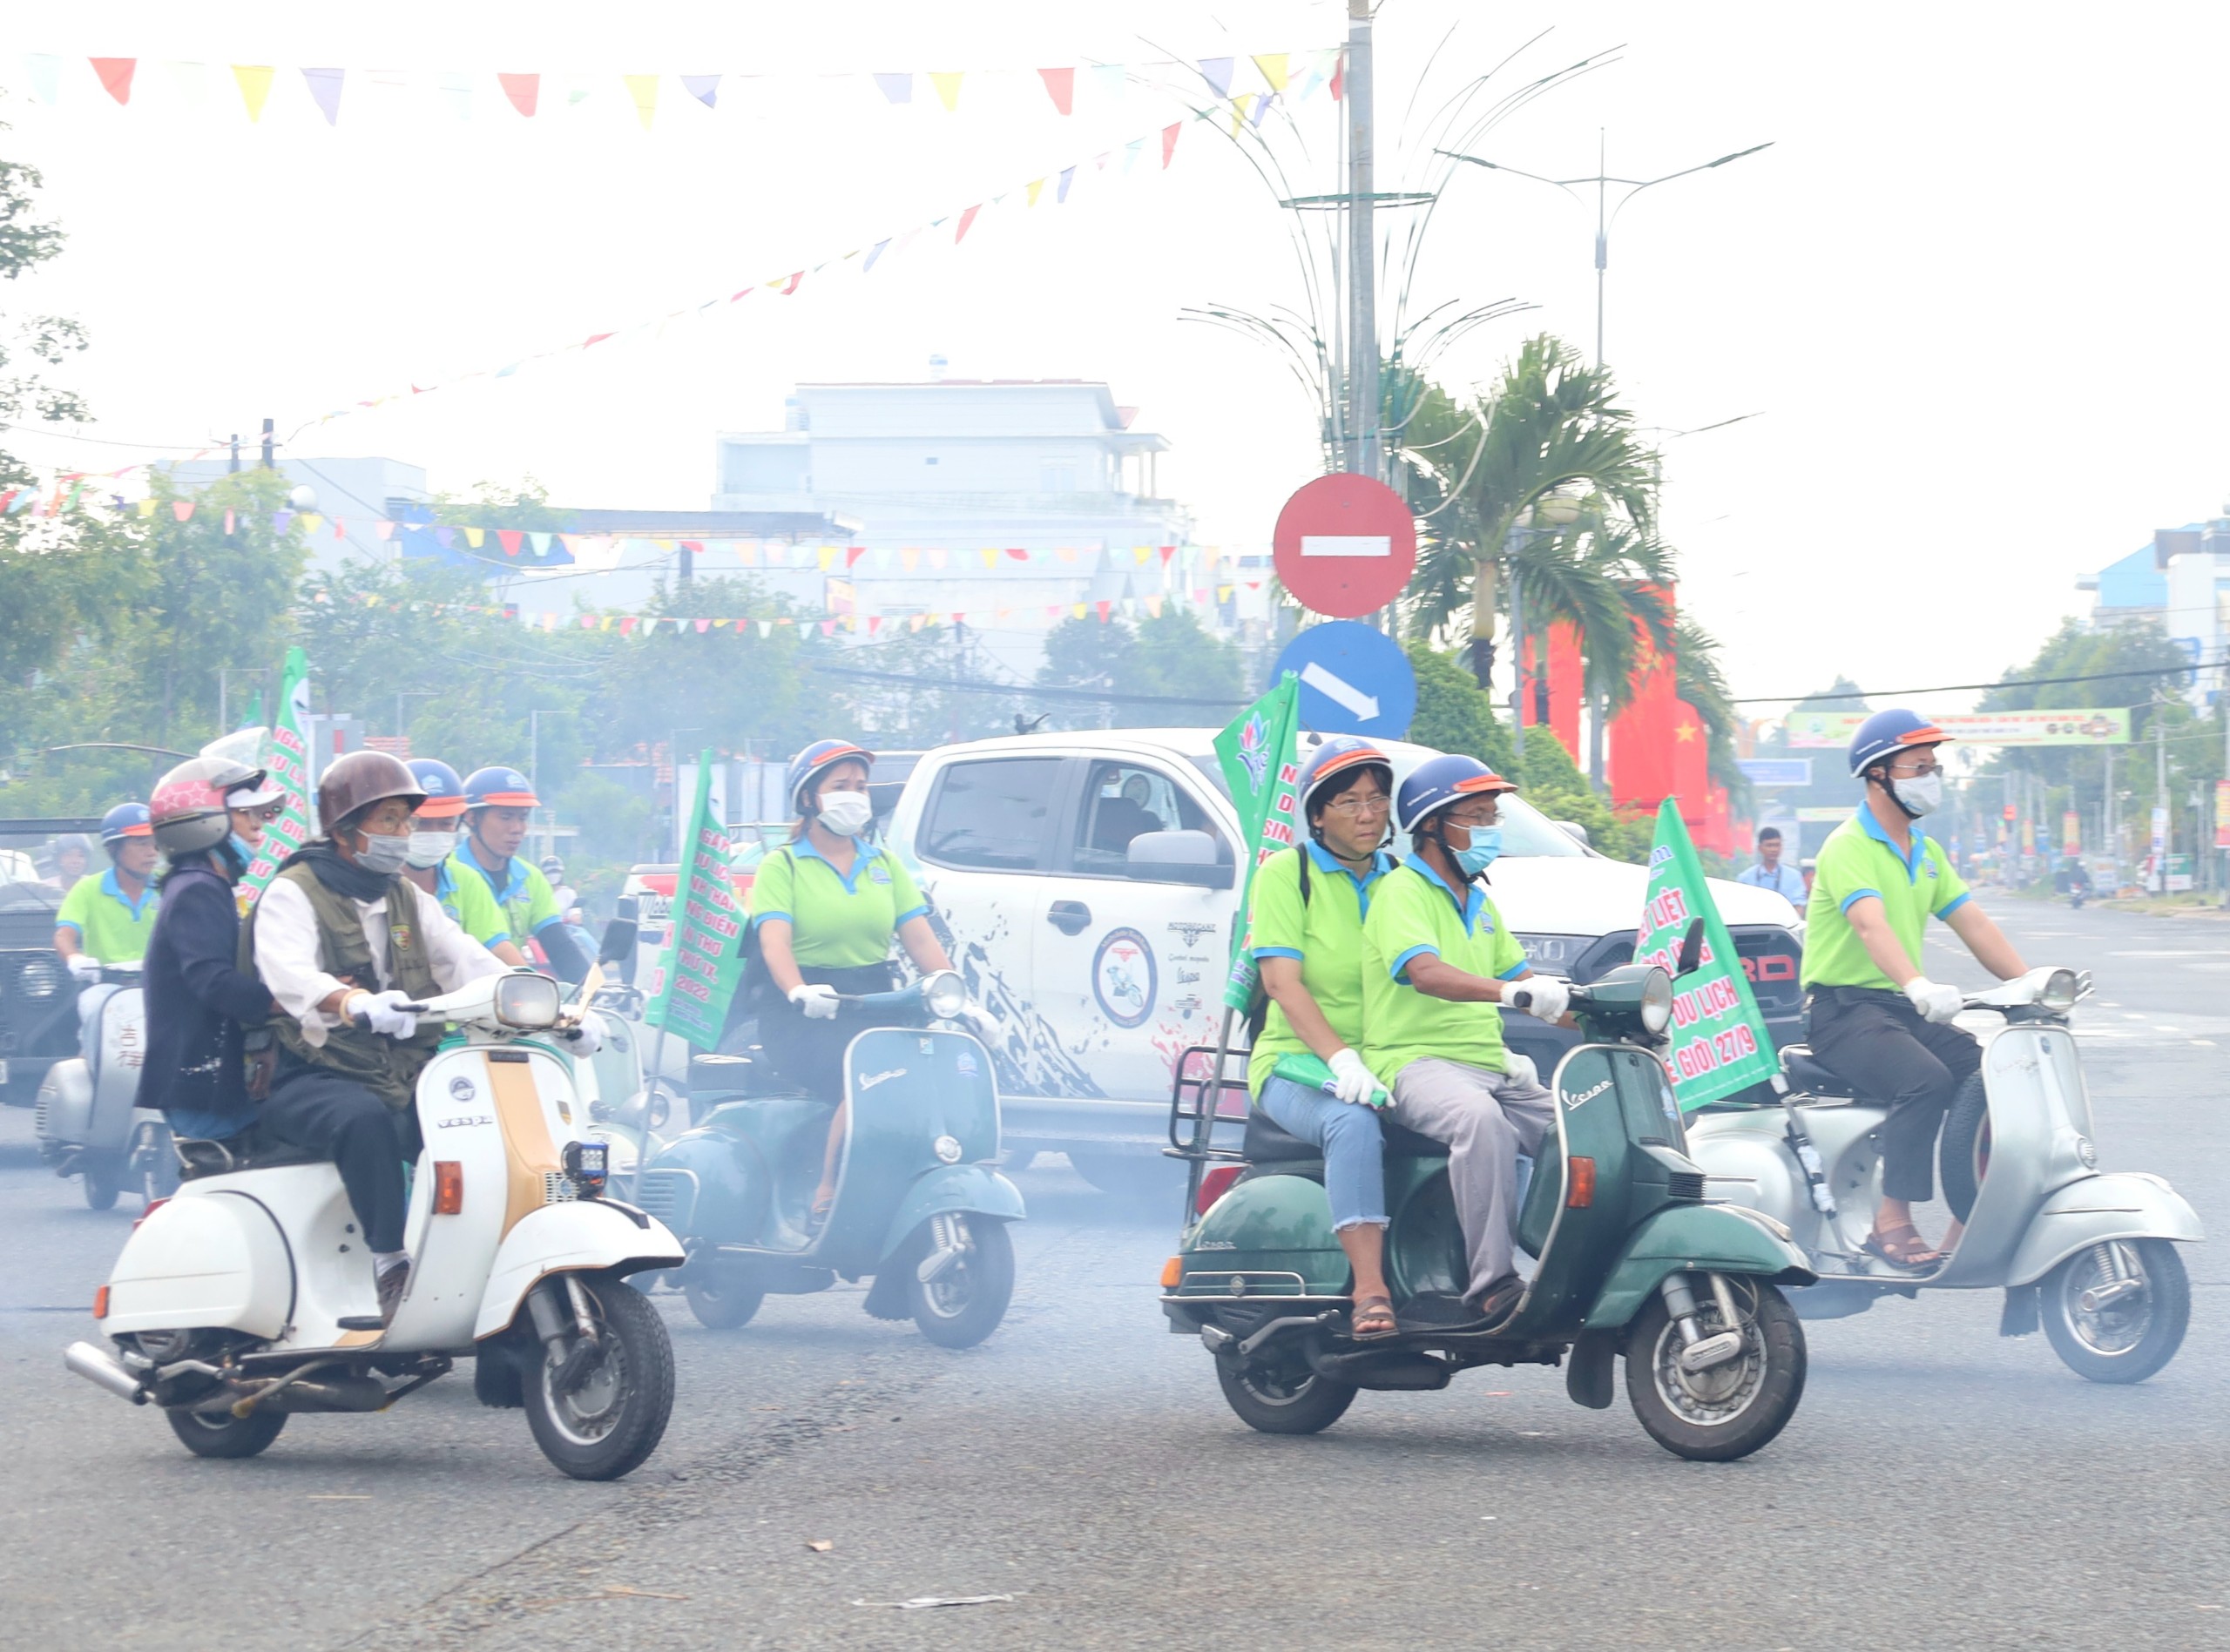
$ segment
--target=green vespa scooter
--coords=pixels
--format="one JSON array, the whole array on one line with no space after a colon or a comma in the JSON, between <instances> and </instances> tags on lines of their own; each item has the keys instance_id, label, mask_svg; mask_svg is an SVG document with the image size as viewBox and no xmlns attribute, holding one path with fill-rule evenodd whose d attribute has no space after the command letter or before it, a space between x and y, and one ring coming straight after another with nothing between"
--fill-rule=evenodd
<instances>
[{"instance_id":1,"label":"green vespa scooter","mask_svg":"<svg viewBox=\"0 0 2230 1652\"><path fill-rule=\"evenodd\" d=\"M1343 1414L1361 1388L1437 1390L1469 1366L1564 1364L1570 1397L1591 1409L1613 1404L1615 1359L1624 1354L1628 1399L1645 1431L1671 1453L1701 1460L1739 1460L1773 1440L1796 1409L1804 1386L1807 1353L1800 1323L1779 1289L1815 1278L1782 1227L1755 1211L1704 1201L1704 1175L1686 1156L1683 1129L1666 1074L1653 1051L1672 1013L1672 978L1655 966L1627 965L1571 992L1586 1041L1567 1053L1554 1073L1557 1125L1527 1183L1521 1160L1519 1245L1537 1261L1519 1304L1497 1325L1415 1331L1361 1342L1351 1337L1351 1272L1333 1231L1320 1152L1251 1111L1239 1147L1217 1144L1216 1121L1233 1118L1208 1067L1181 1062L1171 1120L1173 1155L1193 1162L1193 1217L1163 1276L1162 1307L1174 1332L1197 1335L1213 1356L1225 1399L1250 1427L1274 1433L1318 1433ZM1388 1123L1388 1275L1397 1305L1422 1292L1462 1293L1466 1262L1442 1144ZM1308 1084L1329 1076L1314 1055L1282 1057L1278 1074Z\"/></svg>"},{"instance_id":2,"label":"green vespa scooter","mask_svg":"<svg viewBox=\"0 0 2230 1652\"><path fill-rule=\"evenodd\" d=\"M745 1093L691 1098L703 1122L646 1155L633 1198L683 1239L686 1263L669 1274L704 1325L726 1330L748 1323L767 1294L808 1294L871 1276L866 1311L882 1319L913 1318L925 1337L949 1348L981 1343L1001 1322L1011 1296L1015 1260L1006 1224L1025 1215L1020 1192L994 1168L1001 1151L999 1109L990 1055L971 1034L949 1027L881 1027L858 1032L845 1055L848 1124L835 1200L820 1231L811 1231L808 1214L821 1171L831 1109L808 1095ZM941 970L900 991L843 996L839 1013L895 1011L945 1022L965 1013L966 988L957 974ZM747 1075L753 1063L732 1056L725 1063Z\"/></svg>"}]
</instances>

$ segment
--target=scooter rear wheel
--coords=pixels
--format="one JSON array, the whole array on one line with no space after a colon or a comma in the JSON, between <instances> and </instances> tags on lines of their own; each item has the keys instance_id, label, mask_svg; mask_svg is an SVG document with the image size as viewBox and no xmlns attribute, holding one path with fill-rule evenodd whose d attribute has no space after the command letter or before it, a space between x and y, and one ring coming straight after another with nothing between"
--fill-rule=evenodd
<instances>
[{"instance_id":1,"label":"scooter rear wheel","mask_svg":"<svg viewBox=\"0 0 2230 1652\"><path fill-rule=\"evenodd\" d=\"M1220 1358L1216 1362L1218 1379L1226 1402L1244 1423L1260 1432L1291 1435L1311 1434L1322 1431L1341 1417L1355 1398L1357 1386L1317 1375L1295 1356L1288 1365L1274 1365L1254 1362L1242 1365Z\"/></svg>"},{"instance_id":2,"label":"scooter rear wheel","mask_svg":"<svg viewBox=\"0 0 2230 1652\"><path fill-rule=\"evenodd\" d=\"M89 1155L84 1163L81 1173L84 1196L89 1210L105 1211L113 1208L121 1190L122 1166L111 1160Z\"/></svg>"},{"instance_id":3,"label":"scooter rear wheel","mask_svg":"<svg viewBox=\"0 0 2230 1652\"><path fill-rule=\"evenodd\" d=\"M2056 1352L2072 1371L2093 1382L2125 1385L2143 1381L2166 1366L2179 1350L2188 1325L2191 1298L2187 1276L2176 1245L2163 1239L2119 1240L2087 1247L2056 1266L2039 1285L2039 1304L2044 1326ZM2115 1283L2103 1252L2114 1251L2122 1278L2135 1278L2146 1286L2142 1293L2089 1311L2082 1307L2085 1293Z\"/></svg>"},{"instance_id":4,"label":"scooter rear wheel","mask_svg":"<svg viewBox=\"0 0 2230 1652\"><path fill-rule=\"evenodd\" d=\"M1644 1428L1666 1450L1693 1460L1732 1461L1756 1452L1777 1436L1796 1410L1806 1382L1807 1351L1801 1322L1779 1290L1761 1279L1729 1276L1745 1344L1742 1352L1723 1365L1696 1373L1682 1373L1677 1362L1684 1344L1660 1293L1654 1293L1630 1325L1625 1345L1626 1383L1630 1402ZM1706 1337L1723 1330L1715 1300L1699 1289L1700 1325Z\"/></svg>"},{"instance_id":5,"label":"scooter rear wheel","mask_svg":"<svg viewBox=\"0 0 2230 1652\"><path fill-rule=\"evenodd\" d=\"M175 1408L165 1413L178 1439L195 1455L213 1459L245 1459L259 1454L276 1440L287 1420L287 1413L270 1406L253 1410L247 1419L235 1419L227 1411L208 1415Z\"/></svg>"},{"instance_id":6,"label":"scooter rear wheel","mask_svg":"<svg viewBox=\"0 0 2230 1652\"><path fill-rule=\"evenodd\" d=\"M674 1386L674 1359L664 1322L646 1298L620 1278L584 1276L581 1280L604 1350L602 1358L586 1371L568 1393L557 1392L558 1369L537 1350L524 1382L524 1409L535 1440L551 1462L572 1479L608 1481L623 1476L646 1460L661 1439L670 1417Z\"/></svg>"},{"instance_id":7,"label":"scooter rear wheel","mask_svg":"<svg viewBox=\"0 0 2230 1652\"><path fill-rule=\"evenodd\" d=\"M763 1302L764 1291L750 1285L745 1268L731 1264L701 1267L684 1287L684 1295L693 1313L702 1325L711 1330L737 1329L750 1322Z\"/></svg>"}]
</instances>

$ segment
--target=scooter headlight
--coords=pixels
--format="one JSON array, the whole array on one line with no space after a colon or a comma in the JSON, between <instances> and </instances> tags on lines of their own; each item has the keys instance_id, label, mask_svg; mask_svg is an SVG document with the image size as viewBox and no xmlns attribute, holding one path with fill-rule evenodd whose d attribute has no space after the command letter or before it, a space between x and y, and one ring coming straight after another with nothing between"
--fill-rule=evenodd
<instances>
[{"instance_id":1,"label":"scooter headlight","mask_svg":"<svg viewBox=\"0 0 2230 1652\"><path fill-rule=\"evenodd\" d=\"M965 983L957 973L941 969L926 975L920 985L922 1001L932 1018L945 1020L956 1018L963 1013L968 1001Z\"/></svg>"},{"instance_id":2,"label":"scooter headlight","mask_svg":"<svg viewBox=\"0 0 2230 1652\"><path fill-rule=\"evenodd\" d=\"M2040 1006L2058 1015L2068 1014L2073 1008L2081 993L2076 972L2060 968L2052 971L2038 994L2037 1001Z\"/></svg>"},{"instance_id":3,"label":"scooter headlight","mask_svg":"<svg viewBox=\"0 0 2230 1652\"><path fill-rule=\"evenodd\" d=\"M1653 1035L1662 1034L1671 1021L1673 995L1672 979L1665 970L1652 968L1643 984L1638 1005L1639 1019L1645 1031Z\"/></svg>"},{"instance_id":4,"label":"scooter headlight","mask_svg":"<svg viewBox=\"0 0 2230 1652\"><path fill-rule=\"evenodd\" d=\"M556 1022L562 1007L559 983L547 975L524 971L503 975L497 983L494 1000L495 1018L509 1027L524 1029L547 1028Z\"/></svg>"}]
</instances>

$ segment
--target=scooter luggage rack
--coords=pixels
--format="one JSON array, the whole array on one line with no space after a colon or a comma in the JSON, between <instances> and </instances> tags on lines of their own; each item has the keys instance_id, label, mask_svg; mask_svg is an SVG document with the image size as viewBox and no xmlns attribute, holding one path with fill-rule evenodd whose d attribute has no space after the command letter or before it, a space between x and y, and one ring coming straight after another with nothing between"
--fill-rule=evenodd
<instances>
[{"instance_id":1,"label":"scooter luggage rack","mask_svg":"<svg viewBox=\"0 0 2230 1652\"><path fill-rule=\"evenodd\" d=\"M1199 1164L1245 1162L1245 1156L1239 1147L1217 1145L1216 1127L1220 1124L1236 1125L1243 1131L1250 1104L1245 1069L1251 1051L1206 1044L1189 1047L1181 1051L1175 1064L1166 1156ZM1219 1097L1212 1109L1206 1102L1220 1054L1224 1063Z\"/></svg>"}]
</instances>

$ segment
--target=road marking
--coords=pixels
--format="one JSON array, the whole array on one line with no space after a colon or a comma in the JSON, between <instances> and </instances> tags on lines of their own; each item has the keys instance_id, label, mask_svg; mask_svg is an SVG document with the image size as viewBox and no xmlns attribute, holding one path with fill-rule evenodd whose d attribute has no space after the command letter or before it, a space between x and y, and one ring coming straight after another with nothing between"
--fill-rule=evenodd
<instances>
[{"instance_id":1,"label":"road marking","mask_svg":"<svg viewBox=\"0 0 2230 1652\"><path fill-rule=\"evenodd\" d=\"M2108 956L2124 958L2159 959L2230 957L2230 949L2218 948L2214 949L2177 949L2118 951L2107 953Z\"/></svg>"},{"instance_id":2,"label":"road marking","mask_svg":"<svg viewBox=\"0 0 2230 1652\"><path fill-rule=\"evenodd\" d=\"M2190 1041L2195 1046L2212 1048L2216 1047L2216 1041L2206 1039L2194 1038Z\"/></svg>"},{"instance_id":3,"label":"road marking","mask_svg":"<svg viewBox=\"0 0 2230 1652\"><path fill-rule=\"evenodd\" d=\"M1304 536L1301 538L1301 554L1303 557L1386 558L1392 555L1390 536Z\"/></svg>"},{"instance_id":4,"label":"road marking","mask_svg":"<svg viewBox=\"0 0 2230 1652\"><path fill-rule=\"evenodd\" d=\"M1356 688L1317 662L1312 661L1306 664L1300 675L1301 681L1332 699L1357 718L1366 721L1377 718L1381 705L1376 698Z\"/></svg>"}]
</instances>

